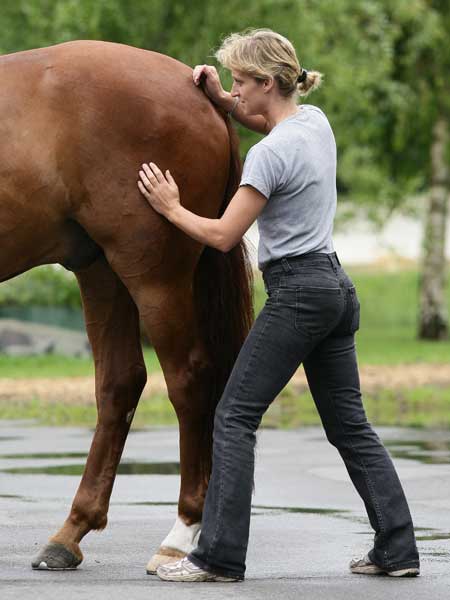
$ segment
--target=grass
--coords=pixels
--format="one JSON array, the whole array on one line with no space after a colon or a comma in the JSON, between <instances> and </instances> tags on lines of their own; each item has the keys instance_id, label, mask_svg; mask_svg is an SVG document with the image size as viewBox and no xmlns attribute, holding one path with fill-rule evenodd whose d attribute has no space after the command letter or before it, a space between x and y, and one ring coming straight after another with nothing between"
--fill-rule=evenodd
<instances>
[{"instance_id":1,"label":"grass","mask_svg":"<svg viewBox=\"0 0 450 600\"><path fill-rule=\"evenodd\" d=\"M0 354L0 378L10 378L14 379L33 378L81 377L94 375L94 364L92 358L79 358L56 355L45 355L21 357L11 357ZM160 365L157 356L153 349L149 348L144 348L144 357L148 373L160 371Z\"/></svg>"},{"instance_id":2,"label":"grass","mask_svg":"<svg viewBox=\"0 0 450 600\"><path fill-rule=\"evenodd\" d=\"M59 404L54 403L50 404L37 397L23 402L5 403L0 402L0 420L31 420L40 425L57 426L70 426L95 427L97 416L96 405ZM133 420L133 428L139 428L151 426L177 425L177 421L174 409L166 396L158 394L141 400Z\"/></svg>"},{"instance_id":3,"label":"grass","mask_svg":"<svg viewBox=\"0 0 450 600\"><path fill-rule=\"evenodd\" d=\"M360 365L391 365L407 363L450 363L450 341L436 342L420 341L416 337L418 294L418 272L412 269L390 272L369 268L348 270L355 284L361 303L361 328L357 335L358 358ZM373 395L366 395L364 402L369 419L378 425L399 425L436 427L450 427L450 388L435 386L394 390L388 387ZM0 378L46 378L76 376L88 376L93 374L92 360L48 355L44 356L15 358L0 355ZM0 419L35 419L41 423L51 425L71 425L94 426L96 421L95 406L51 405L37 398L21 403L0 403ZM313 401L309 393L298 393L289 385L269 409L263 420L263 426L282 428L318 424L319 420ZM133 422L133 427L176 424L176 418L172 406L165 396L155 395L141 400ZM261 277L257 275L255 290L255 307L257 313L264 304L265 294ZM161 369L153 349L146 349L144 353L149 374ZM447 303L450 311L450 284L447 288Z\"/></svg>"},{"instance_id":4,"label":"grass","mask_svg":"<svg viewBox=\"0 0 450 600\"><path fill-rule=\"evenodd\" d=\"M450 428L450 389L433 386L426 386L417 388L397 390L386 389L374 394L364 395L364 405L369 421L377 425L393 426ZM278 428L294 428L321 424L312 396L307 392L297 394L289 385L271 406L263 419L263 426Z\"/></svg>"},{"instance_id":5,"label":"grass","mask_svg":"<svg viewBox=\"0 0 450 600\"><path fill-rule=\"evenodd\" d=\"M417 340L418 296L418 272L413 269L389 272L367 267L356 269L346 269L356 286L361 305L361 323L356 338L359 364L396 364L422 362L441 363L450 362L450 340L438 342ZM265 291L258 277L255 293L255 305L257 311L264 305ZM447 304L450 315L450 283L446 291Z\"/></svg>"},{"instance_id":6,"label":"grass","mask_svg":"<svg viewBox=\"0 0 450 600\"><path fill-rule=\"evenodd\" d=\"M386 389L374 394L364 396L364 404L369 420L376 425L395 426L450 428L450 389L432 386L411 389L395 390ZM31 420L36 424L52 426L70 426L95 427L97 416L95 405L50 404L40 399L35 398L21 403L0 403L0 420ZM320 419L311 396L308 392L297 394L291 386L287 386L265 414L262 423L262 427L288 429L320 424ZM144 428L150 425L155 426L177 425L177 419L173 408L166 396L160 394L141 399L133 421L133 428Z\"/></svg>"},{"instance_id":7,"label":"grass","mask_svg":"<svg viewBox=\"0 0 450 600\"><path fill-rule=\"evenodd\" d=\"M419 276L417 271L407 270L389 273L377 271L355 270L350 274L356 286L361 304L361 328L357 335L358 356L361 364L393 364L423 362L445 363L450 362L450 340L437 342L417 340L418 306L418 294ZM447 308L450 315L450 285L447 285L446 294Z\"/></svg>"},{"instance_id":8,"label":"grass","mask_svg":"<svg viewBox=\"0 0 450 600\"><path fill-rule=\"evenodd\" d=\"M356 286L361 304L361 326L357 336L358 359L360 364L396 364L421 362L442 363L450 362L450 341L434 342L418 340L416 334L418 295L418 273L414 270L404 270L396 272L389 272L368 268L348 270ZM74 358L50 355L31 357L9 357L0 355L0 378L25 378L88 376L94 374L92 359ZM256 279L255 292L255 312L259 312L265 302L265 293L261 277L257 275ZM152 373L160 369L159 362L156 355L152 349L146 349L144 353L148 372ZM450 285L447 285L447 303L450 311Z\"/></svg>"}]
</instances>

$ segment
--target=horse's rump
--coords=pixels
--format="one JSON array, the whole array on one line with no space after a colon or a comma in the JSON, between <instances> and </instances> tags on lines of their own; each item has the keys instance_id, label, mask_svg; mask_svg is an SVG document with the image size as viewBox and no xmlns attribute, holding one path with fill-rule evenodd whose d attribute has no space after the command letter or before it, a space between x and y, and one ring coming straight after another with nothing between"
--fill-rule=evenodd
<instances>
[{"instance_id":1,"label":"horse's rump","mask_svg":"<svg viewBox=\"0 0 450 600\"><path fill-rule=\"evenodd\" d=\"M142 162L152 160L164 170L169 167L180 188L183 204L197 213L211 217L217 215L227 186L230 148L228 132L223 119L202 92L193 85L191 68L167 56L122 45L96 41L79 41L0 57L0 127L3 142L0 147L0 234L4 237L12 228L23 243L11 242L10 256L14 256L13 246L23 246L33 239L35 259L21 261L17 255L12 273L46 262L71 263L83 236L66 235L67 223L75 220L105 252L113 265L118 261L118 271L130 260L137 271L160 264L173 265L172 243L176 240L179 266L189 267L201 251L199 245L179 232L149 208L136 187L137 171ZM8 275L0 263L0 279Z\"/></svg>"}]
</instances>

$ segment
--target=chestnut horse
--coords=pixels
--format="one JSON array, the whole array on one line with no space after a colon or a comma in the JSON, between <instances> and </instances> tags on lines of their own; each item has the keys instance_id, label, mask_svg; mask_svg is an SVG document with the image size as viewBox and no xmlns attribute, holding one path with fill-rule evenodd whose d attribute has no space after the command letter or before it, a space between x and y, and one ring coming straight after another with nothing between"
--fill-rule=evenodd
<instances>
[{"instance_id":1,"label":"chestnut horse","mask_svg":"<svg viewBox=\"0 0 450 600\"><path fill-rule=\"evenodd\" d=\"M189 552L196 543L211 466L212 429L215 408L252 319L251 272L243 243L227 254L206 248L181 232L149 207L137 189L137 172L142 163L151 160L172 173L180 188L182 205L202 216L214 218L221 214L237 188L241 169L238 153L238 139L227 119L192 82L192 69L168 56L118 44L90 41L79 41L0 57L0 233L1 237L0 282L38 265L58 263L75 273L81 290L86 325L95 360L95 384L98 418L85 469L68 517L33 562L34 569L74 569L83 559L79 544L88 531L104 529L116 471L138 401L147 378L140 340L140 319L158 355L179 424L181 481L177 520L148 565L148 572Z\"/></svg>"}]
</instances>

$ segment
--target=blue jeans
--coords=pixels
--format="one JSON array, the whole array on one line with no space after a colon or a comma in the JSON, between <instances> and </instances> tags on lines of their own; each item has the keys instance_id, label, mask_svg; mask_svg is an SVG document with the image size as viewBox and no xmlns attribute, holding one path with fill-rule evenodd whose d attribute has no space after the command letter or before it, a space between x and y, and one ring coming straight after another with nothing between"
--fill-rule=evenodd
<instances>
[{"instance_id":1,"label":"blue jeans","mask_svg":"<svg viewBox=\"0 0 450 600\"><path fill-rule=\"evenodd\" d=\"M341 267L336 254L311 253L274 262L265 269L263 274L268 297L241 350L216 410L214 426L213 465L205 502L198 545L189 555L189 559L198 566L221 575L244 578L249 529L254 471L254 451L257 429L267 408L303 362L309 386L329 441L340 453L353 483L365 505L371 525L375 532L374 545L369 554L372 561L387 571L420 566L410 511L397 474L388 453L368 422L362 403L353 333L359 328L359 302L352 282Z\"/></svg>"}]
</instances>

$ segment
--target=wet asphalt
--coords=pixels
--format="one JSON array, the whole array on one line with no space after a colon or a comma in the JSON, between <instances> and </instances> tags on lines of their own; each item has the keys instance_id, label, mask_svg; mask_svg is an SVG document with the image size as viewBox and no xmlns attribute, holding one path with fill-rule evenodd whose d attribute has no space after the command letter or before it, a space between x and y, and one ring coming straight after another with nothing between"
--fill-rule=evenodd
<instances>
[{"instance_id":1,"label":"wet asphalt","mask_svg":"<svg viewBox=\"0 0 450 600\"><path fill-rule=\"evenodd\" d=\"M34 427L27 423L0 422L0 599L130 599L220 598L231 594L243 599L295 598L336 600L407 599L417 598L448 599L450 592L450 432L379 428L379 433L391 452L408 498L415 523L422 566L420 578L396 579L385 576L372 577L352 575L348 570L348 560L370 549L373 536L362 504L335 449L328 444L321 429L313 428L291 431L263 430L258 433L256 473L246 579L243 583L169 583L145 574L146 563L175 521L179 486L178 433L173 427L133 431L129 436L112 497L107 530L89 534L81 545L86 559L76 571L64 572L32 571L30 561L39 549L63 522L77 487L92 433L86 429Z\"/></svg>"}]
</instances>

